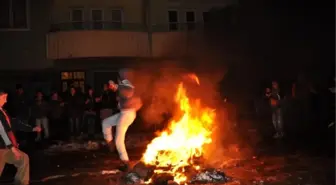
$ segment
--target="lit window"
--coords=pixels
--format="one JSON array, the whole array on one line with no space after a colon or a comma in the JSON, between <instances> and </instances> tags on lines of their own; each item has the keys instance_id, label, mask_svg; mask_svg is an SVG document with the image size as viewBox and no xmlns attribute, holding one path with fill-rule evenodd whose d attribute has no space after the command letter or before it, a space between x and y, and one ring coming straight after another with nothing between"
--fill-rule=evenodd
<instances>
[{"instance_id":1,"label":"lit window","mask_svg":"<svg viewBox=\"0 0 336 185\"><path fill-rule=\"evenodd\" d=\"M69 74L69 78L67 79L73 79L73 73L71 72L67 73Z\"/></svg>"},{"instance_id":2,"label":"lit window","mask_svg":"<svg viewBox=\"0 0 336 185\"><path fill-rule=\"evenodd\" d=\"M61 75L61 79L64 80L68 80L69 78L69 73L67 72L62 72Z\"/></svg>"}]
</instances>

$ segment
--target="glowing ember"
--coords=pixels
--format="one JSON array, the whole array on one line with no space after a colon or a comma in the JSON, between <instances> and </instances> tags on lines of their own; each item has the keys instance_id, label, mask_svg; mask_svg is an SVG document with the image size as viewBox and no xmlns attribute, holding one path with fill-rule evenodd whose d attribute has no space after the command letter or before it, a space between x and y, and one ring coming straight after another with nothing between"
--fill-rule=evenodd
<instances>
[{"instance_id":1,"label":"glowing ember","mask_svg":"<svg viewBox=\"0 0 336 185\"><path fill-rule=\"evenodd\" d=\"M186 75L191 79L195 81L199 86L200 84L199 79L196 74L192 74L194 73Z\"/></svg>"},{"instance_id":2,"label":"glowing ember","mask_svg":"<svg viewBox=\"0 0 336 185\"><path fill-rule=\"evenodd\" d=\"M170 124L166 131L163 132L148 145L142 160L146 164L156 166L154 173L158 174L162 173L166 173L170 174L174 177L174 181L179 184L186 183L188 179L184 172L185 172L185 167L190 166L199 171L200 166L195 165L193 159L201 156L203 152L203 148L205 144L211 143L211 138L213 123L215 117L215 113L213 109L202 107L199 100L191 100L187 97L186 90L181 82L179 85L175 100L179 104L179 108L182 114L181 119L177 121L173 120ZM199 82L196 74L194 78L198 84ZM147 183L151 183L151 179L147 182Z\"/></svg>"}]
</instances>

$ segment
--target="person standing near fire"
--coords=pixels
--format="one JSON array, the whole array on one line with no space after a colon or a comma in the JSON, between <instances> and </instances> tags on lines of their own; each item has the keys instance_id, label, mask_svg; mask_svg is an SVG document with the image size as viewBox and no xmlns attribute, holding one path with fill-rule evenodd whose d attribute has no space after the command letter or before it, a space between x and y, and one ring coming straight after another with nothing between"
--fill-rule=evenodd
<instances>
[{"instance_id":1,"label":"person standing near fire","mask_svg":"<svg viewBox=\"0 0 336 185\"><path fill-rule=\"evenodd\" d=\"M114 115L103 120L102 126L103 128L104 139L108 144L110 151L113 152L117 149L120 159L122 163L120 167L120 170L124 171L128 170L130 166L129 159L126 148L125 143L125 136L128 129L131 124L132 124L136 117L136 113L142 106L142 102L140 98L134 95L134 87L132 83L125 77L127 77L124 73L120 73L121 79L117 87L118 91L118 104L120 112ZM112 128L114 126L116 126L116 132L115 141L113 141Z\"/></svg>"},{"instance_id":2,"label":"person standing near fire","mask_svg":"<svg viewBox=\"0 0 336 185\"><path fill-rule=\"evenodd\" d=\"M117 86L114 81L110 80L107 84L104 84L104 87L103 92L99 100L100 100L101 104L100 117L102 120L107 118L111 116L116 113L117 109L117 102L116 98L117 94Z\"/></svg>"},{"instance_id":3,"label":"person standing near fire","mask_svg":"<svg viewBox=\"0 0 336 185\"><path fill-rule=\"evenodd\" d=\"M28 125L24 124L21 122L14 122L12 123L9 117L5 111L2 107L7 101L7 93L1 90L0 91L0 177L6 163L12 164L18 169L14 178L14 183L20 185L29 185L29 158L27 154L21 151L18 147L18 143L14 134L14 131L17 130L28 132L40 132L41 128L37 126L33 128Z\"/></svg>"},{"instance_id":4,"label":"person standing near fire","mask_svg":"<svg viewBox=\"0 0 336 185\"><path fill-rule=\"evenodd\" d=\"M37 91L35 101L31 108L31 113L33 118L34 118L36 126L43 128L44 139L49 139L49 123L48 116L50 107L46 100L45 100L42 92L41 91ZM35 141L41 141L42 137L41 133L38 133L36 138Z\"/></svg>"},{"instance_id":5,"label":"person standing near fire","mask_svg":"<svg viewBox=\"0 0 336 185\"><path fill-rule=\"evenodd\" d=\"M270 104L272 112L272 119L273 125L275 129L276 133L275 132L274 138L281 138L284 136L283 123L281 107L281 101L280 90L278 82L274 81L272 83L272 87L271 92L269 95Z\"/></svg>"}]
</instances>

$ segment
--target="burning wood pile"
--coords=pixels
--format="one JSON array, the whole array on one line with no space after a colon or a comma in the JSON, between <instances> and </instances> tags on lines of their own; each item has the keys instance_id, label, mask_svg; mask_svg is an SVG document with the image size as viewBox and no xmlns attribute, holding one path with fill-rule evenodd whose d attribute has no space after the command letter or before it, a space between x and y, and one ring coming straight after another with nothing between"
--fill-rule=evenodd
<instances>
[{"instance_id":1,"label":"burning wood pile","mask_svg":"<svg viewBox=\"0 0 336 185\"><path fill-rule=\"evenodd\" d=\"M210 168L206 169L195 169L190 166L183 168L184 172L180 172L184 174L186 180L178 182L177 183L173 173L172 174L164 171L168 171L169 167L160 169L155 166L148 166L142 162L138 162L134 167L132 171L126 174L125 178L126 184L144 184L163 185L167 185L192 184L196 184L219 183L223 183L227 182L231 179L225 175L224 172L219 171L215 169Z\"/></svg>"},{"instance_id":2,"label":"burning wood pile","mask_svg":"<svg viewBox=\"0 0 336 185\"><path fill-rule=\"evenodd\" d=\"M132 171L127 174L125 179L127 184L153 184L157 185L170 184L212 183L215 182L226 182L228 179L223 172L218 171L214 169L208 169L202 166L202 158L204 146L211 143L212 131L214 127L215 115L214 109L202 106L200 100L191 100L188 98L186 90L182 83L180 83L175 97L175 101L179 106L179 110L178 114L182 116L177 120L172 120L166 130L159 134L147 147L147 149L142 158L141 162L135 165ZM192 79L199 85L199 81L196 75L192 75Z\"/></svg>"}]
</instances>

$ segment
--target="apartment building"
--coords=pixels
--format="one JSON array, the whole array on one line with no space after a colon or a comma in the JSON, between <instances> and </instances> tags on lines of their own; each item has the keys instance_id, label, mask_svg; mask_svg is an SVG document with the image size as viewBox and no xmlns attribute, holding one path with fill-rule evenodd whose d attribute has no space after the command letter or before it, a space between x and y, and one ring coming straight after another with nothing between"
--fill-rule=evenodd
<instances>
[{"instance_id":1,"label":"apartment building","mask_svg":"<svg viewBox=\"0 0 336 185\"><path fill-rule=\"evenodd\" d=\"M1 12L0 21L0 50L1 64L4 69L20 70L25 69L50 69L54 72L47 74L56 74L55 79L59 79L59 86L66 90L71 84L83 88L88 84L100 89L100 85L108 79L116 78L115 71L122 67L133 67L140 62L158 61L162 58L173 58L187 56L188 41L194 40L192 32L201 28L203 23L208 20L209 11L215 8L221 8L233 4L235 0L142 0L138 1L130 0L56 0L51 1L35 0L3 0L0 5ZM21 7L17 8L18 1ZM20 20L17 15L22 16ZM20 9L18 14L16 9Z\"/></svg>"},{"instance_id":2,"label":"apartment building","mask_svg":"<svg viewBox=\"0 0 336 185\"><path fill-rule=\"evenodd\" d=\"M34 87L37 83L41 84L47 81L52 81L53 73L45 70L52 68L53 61L47 59L46 35L48 32L50 25L50 21L49 16L51 1L39 0L1 0L0 3L0 88L11 89L15 89L15 83L23 83L30 87Z\"/></svg>"}]
</instances>

